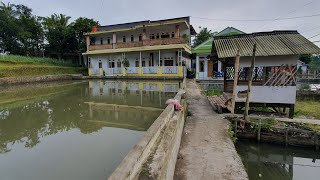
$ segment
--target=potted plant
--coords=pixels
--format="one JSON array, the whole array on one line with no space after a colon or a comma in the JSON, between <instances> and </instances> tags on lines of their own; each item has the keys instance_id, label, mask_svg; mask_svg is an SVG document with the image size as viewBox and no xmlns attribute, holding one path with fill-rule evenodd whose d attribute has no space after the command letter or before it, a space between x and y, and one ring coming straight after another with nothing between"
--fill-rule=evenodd
<instances>
[{"instance_id":1,"label":"potted plant","mask_svg":"<svg viewBox=\"0 0 320 180\"><path fill-rule=\"evenodd\" d=\"M129 60L126 58L125 57L122 61L122 63L125 69L127 75L127 67L131 66L130 65Z\"/></svg>"}]
</instances>

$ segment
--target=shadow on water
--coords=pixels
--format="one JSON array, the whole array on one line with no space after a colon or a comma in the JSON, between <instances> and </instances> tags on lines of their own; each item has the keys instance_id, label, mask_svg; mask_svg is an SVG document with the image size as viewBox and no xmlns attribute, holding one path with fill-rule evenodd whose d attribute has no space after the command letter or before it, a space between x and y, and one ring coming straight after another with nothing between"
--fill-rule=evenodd
<instances>
[{"instance_id":1,"label":"shadow on water","mask_svg":"<svg viewBox=\"0 0 320 180\"><path fill-rule=\"evenodd\" d=\"M266 144L258 144L254 142L242 141L236 142L236 148L240 156L247 171L250 180L290 180L294 179L299 180L299 179L318 180L320 176L320 152L311 149L307 149L299 147L285 147L276 145Z\"/></svg>"},{"instance_id":2,"label":"shadow on water","mask_svg":"<svg viewBox=\"0 0 320 180\"><path fill-rule=\"evenodd\" d=\"M0 169L1 179L57 179L106 179L132 147L160 114L165 107L165 101L175 95L179 88L179 82L164 83L158 82L144 82L102 81L90 81L68 82L12 86L0 89ZM56 170L63 170L59 175L50 169L42 168L48 166ZM63 158L63 165L56 159ZM77 152L80 156L75 156L73 152Z\"/></svg>"}]
</instances>

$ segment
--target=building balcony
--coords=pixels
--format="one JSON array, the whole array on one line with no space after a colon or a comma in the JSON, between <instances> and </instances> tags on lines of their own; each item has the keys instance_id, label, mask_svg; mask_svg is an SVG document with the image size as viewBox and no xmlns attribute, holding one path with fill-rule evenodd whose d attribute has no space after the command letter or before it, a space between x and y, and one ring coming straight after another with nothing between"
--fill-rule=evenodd
<instances>
[{"instance_id":1,"label":"building balcony","mask_svg":"<svg viewBox=\"0 0 320 180\"><path fill-rule=\"evenodd\" d=\"M112 49L113 48L112 44L104 44L102 45L90 45L89 47L89 51L99 50L108 49Z\"/></svg>"},{"instance_id":2,"label":"building balcony","mask_svg":"<svg viewBox=\"0 0 320 180\"><path fill-rule=\"evenodd\" d=\"M124 42L113 44L94 45L90 45L89 47L89 51L99 50L110 49L114 49L129 48L147 46L156 46L163 45L182 44L187 44L186 40L183 38L166 38L164 39L146 39L142 41L134 42Z\"/></svg>"}]
</instances>

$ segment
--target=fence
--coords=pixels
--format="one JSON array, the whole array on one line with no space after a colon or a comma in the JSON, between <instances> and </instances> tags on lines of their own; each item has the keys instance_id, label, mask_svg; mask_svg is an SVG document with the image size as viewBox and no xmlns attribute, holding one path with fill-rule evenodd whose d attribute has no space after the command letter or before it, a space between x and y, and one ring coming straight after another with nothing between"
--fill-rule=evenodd
<instances>
[{"instance_id":1,"label":"fence","mask_svg":"<svg viewBox=\"0 0 320 180\"><path fill-rule=\"evenodd\" d=\"M165 66L163 67L162 68L162 73L165 74L178 74L178 67L176 66Z\"/></svg>"},{"instance_id":2,"label":"fence","mask_svg":"<svg viewBox=\"0 0 320 180\"><path fill-rule=\"evenodd\" d=\"M142 67L142 73L145 74L158 74L158 67Z\"/></svg>"}]
</instances>

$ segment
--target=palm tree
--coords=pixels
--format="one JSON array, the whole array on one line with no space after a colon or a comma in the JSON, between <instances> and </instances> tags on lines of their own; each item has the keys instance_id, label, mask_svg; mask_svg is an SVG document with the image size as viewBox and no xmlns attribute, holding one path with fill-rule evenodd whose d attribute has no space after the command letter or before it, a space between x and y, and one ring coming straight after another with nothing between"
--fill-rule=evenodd
<instances>
[{"instance_id":1,"label":"palm tree","mask_svg":"<svg viewBox=\"0 0 320 180\"><path fill-rule=\"evenodd\" d=\"M15 17L13 16L17 15L17 13L15 9L15 5L13 4L8 3L6 4L3 2L1 2L0 9L4 15L10 17Z\"/></svg>"}]
</instances>

